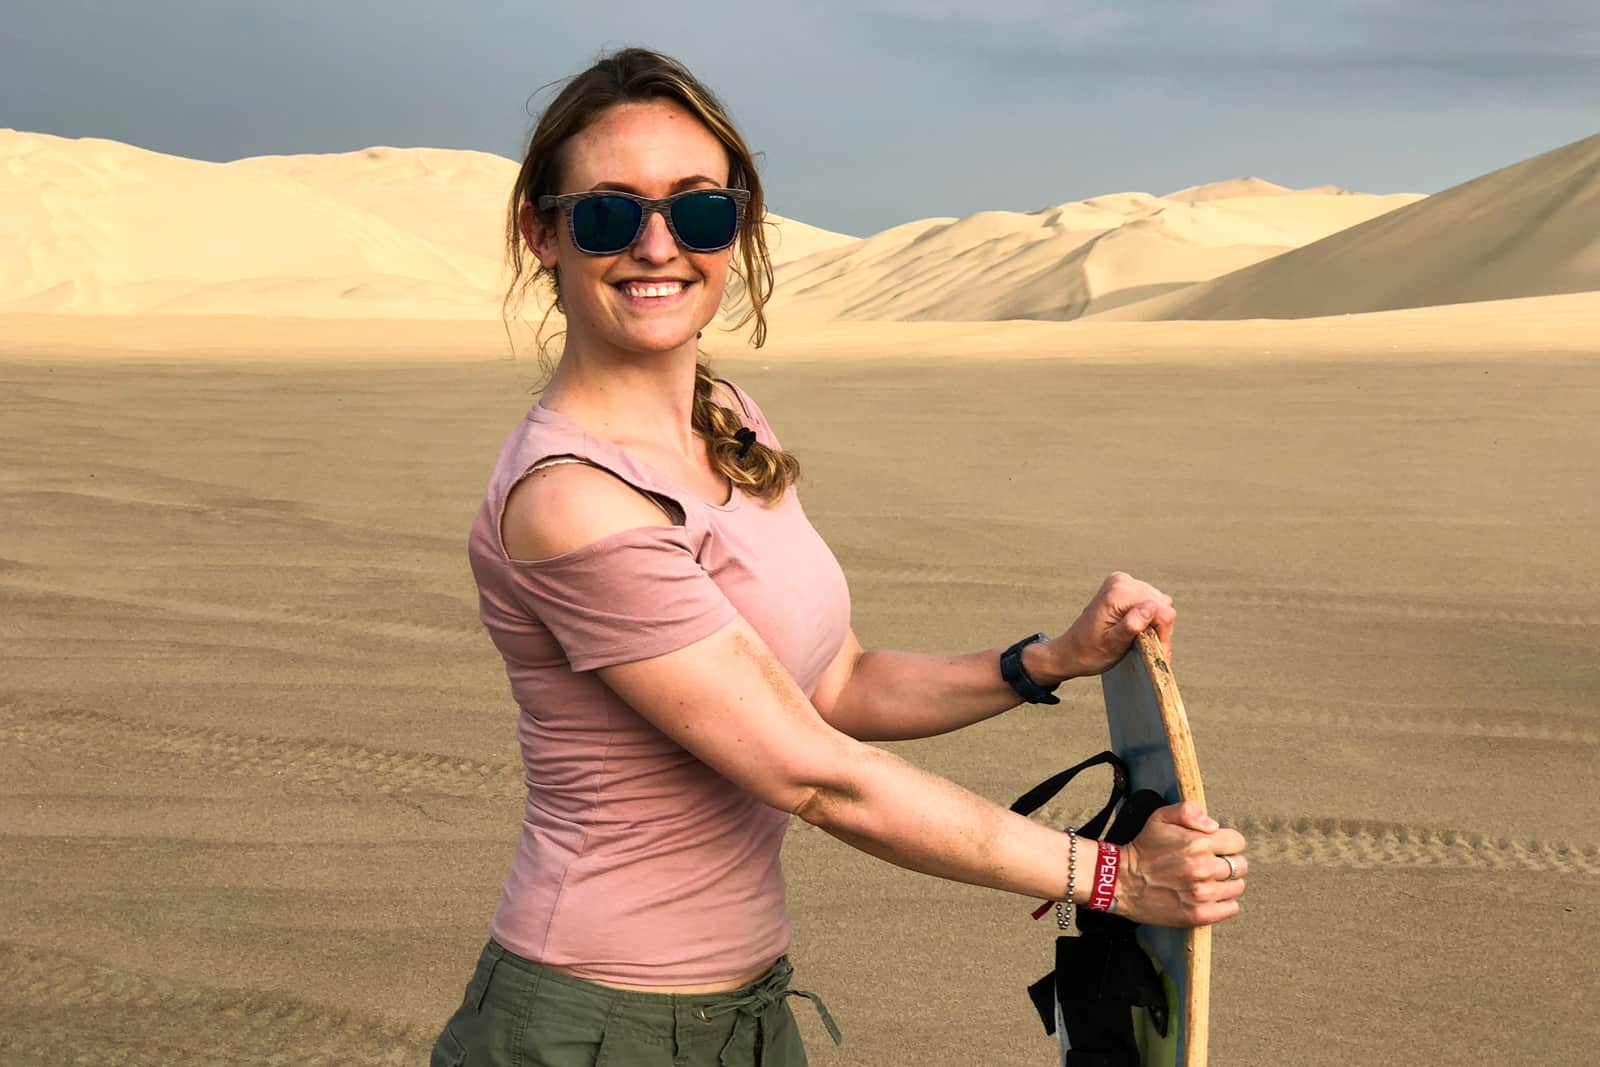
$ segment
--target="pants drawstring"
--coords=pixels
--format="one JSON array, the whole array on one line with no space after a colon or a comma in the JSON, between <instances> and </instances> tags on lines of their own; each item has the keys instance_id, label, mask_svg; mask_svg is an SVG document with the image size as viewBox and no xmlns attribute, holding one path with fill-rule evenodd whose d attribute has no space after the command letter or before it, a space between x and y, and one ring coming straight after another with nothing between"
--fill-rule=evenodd
<instances>
[{"instance_id":1,"label":"pants drawstring","mask_svg":"<svg viewBox=\"0 0 1600 1067\"><path fill-rule=\"evenodd\" d=\"M802 997L812 1002L835 1045L842 1044L842 1035L821 997L813 992L789 988L787 984L793 973L793 966L785 959L780 961L771 974L746 995L702 1006L695 1011L702 1021L709 1022L716 1017L735 1012L740 1015L722 1051L723 1061L739 1036L747 1018L757 1027L758 1067L765 1063L766 1048L764 1015L767 1011L787 997L794 996Z\"/></svg>"}]
</instances>

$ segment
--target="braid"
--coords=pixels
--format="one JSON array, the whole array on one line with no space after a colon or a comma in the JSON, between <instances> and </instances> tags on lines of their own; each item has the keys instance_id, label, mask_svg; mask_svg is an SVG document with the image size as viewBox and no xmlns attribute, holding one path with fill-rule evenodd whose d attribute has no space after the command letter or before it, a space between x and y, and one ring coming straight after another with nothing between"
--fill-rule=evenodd
<instances>
[{"instance_id":1,"label":"braid","mask_svg":"<svg viewBox=\"0 0 1600 1067\"><path fill-rule=\"evenodd\" d=\"M692 427L706 440L709 459L714 469L730 479L734 486L762 499L764 506L773 506L781 499L788 486L799 478L800 462L789 452L771 448L754 437L753 428L747 428L742 415L716 402L713 396L714 378L707 362L697 362Z\"/></svg>"}]
</instances>

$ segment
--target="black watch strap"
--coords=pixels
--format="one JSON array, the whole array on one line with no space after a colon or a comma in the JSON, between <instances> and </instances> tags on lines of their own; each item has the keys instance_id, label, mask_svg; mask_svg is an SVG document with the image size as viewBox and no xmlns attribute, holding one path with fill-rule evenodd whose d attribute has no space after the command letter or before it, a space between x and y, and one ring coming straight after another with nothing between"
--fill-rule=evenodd
<instances>
[{"instance_id":1,"label":"black watch strap","mask_svg":"<svg viewBox=\"0 0 1600 1067\"><path fill-rule=\"evenodd\" d=\"M1046 689L1036 684L1028 675L1022 664L1021 655L1022 649L1031 643L1048 639L1045 633L1036 633L1017 642L1003 652L1000 661L1001 675L1023 699L1030 703L1059 704L1061 699L1053 694L1054 688Z\"/></svg>"}]
</instances>

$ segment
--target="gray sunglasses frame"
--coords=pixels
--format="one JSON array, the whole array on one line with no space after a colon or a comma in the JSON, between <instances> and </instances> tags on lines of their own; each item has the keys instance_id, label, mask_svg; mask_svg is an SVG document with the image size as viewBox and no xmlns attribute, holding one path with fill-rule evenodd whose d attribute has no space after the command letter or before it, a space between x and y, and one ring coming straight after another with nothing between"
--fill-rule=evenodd
<instances>
[{"instance_id":1,"label":"gray sunglasses frame","mask_svg":"<svg viewBox=\"0 0 1600 1067\"><path fill-rule=\"evenodd\" d=\"M684 190L665 198L654 199L616 190L594 190L580 193L540 196L537 204L541 210L560 209L565 217L574 246L581 252L591 255L615 255L631 247L637 242L653 211L661 214L672 237L679 246L693 252L709 253L723 250L735 243L751 193L745 189L703 188ZM617 250L609 252L593 252L584 248L578 240L573 223L573 207L583 200L602 196L625 199L638 204L641 209L638 227L627 243ZM721 194L735 201L736 208L734 234L727 243L713 248L703 248L690 245L682 239L673 221L670 208L676 201L693 195L705 193Z\"/></svg>"}]
</instances>

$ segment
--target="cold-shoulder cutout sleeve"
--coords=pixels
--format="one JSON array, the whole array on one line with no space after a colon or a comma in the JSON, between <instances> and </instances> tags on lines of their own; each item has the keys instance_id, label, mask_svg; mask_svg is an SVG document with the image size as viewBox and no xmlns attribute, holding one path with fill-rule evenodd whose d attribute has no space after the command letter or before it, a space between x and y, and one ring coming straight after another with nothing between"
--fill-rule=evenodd
<instances>
[{"instance_id":1,"label":"cold-shoulder cutout sleeve","mask_svg":"<svg viewBox=\"0 0 1600 1067\"><path fill-rule=\"evenodd\" d=\"M737 617L737 610L697 559L697 536L686 527L662 525L623 530L568 553L542 561L509 561L514 594L523 607L547 627L563 649L572 671L585 671L666 654L710 635Z\"/></svg>"}]
</instances>

